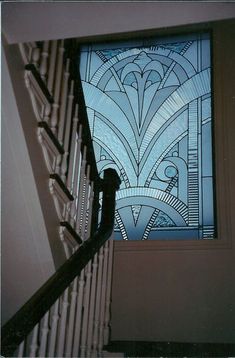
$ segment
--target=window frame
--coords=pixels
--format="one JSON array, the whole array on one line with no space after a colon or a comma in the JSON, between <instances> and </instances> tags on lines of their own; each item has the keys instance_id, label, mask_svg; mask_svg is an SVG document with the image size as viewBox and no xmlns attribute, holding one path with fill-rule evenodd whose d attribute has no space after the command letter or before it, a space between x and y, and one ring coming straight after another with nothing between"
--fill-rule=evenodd
<instances>
[{"instance_id":1,"label":"window frame","mask_svg":"<svg viewBox=\"0 0 235 358\"><path fill-rule=\"evenodd\" d=\"M223 20L210 23L173 27L161 29L140 31L136 32L111 35L96 36L84 39L78 43L82 44L86 44L98 42L107 42L132 39L139 37L143 38L155 36L180 35L189 34L195 32L209 32L211 37L211 89L212 101L212 139L214 183L214 209L215 231L217 235L214 239L206 239L196 240L192 239L182 240L119 240L115 241L115 249L119 251L137 251L170 250L192 250L231 249L232 243L230 210L231 202L231 195L229 195L229 170L226 159L229 153L229 142L226 138L228 134L228 118L225 113L223 101L225 95L223 89L223 65L221 59L221 45L222 37L220 29L220 25L229 26L230 20Z\"/></svg>"}]
</instances>

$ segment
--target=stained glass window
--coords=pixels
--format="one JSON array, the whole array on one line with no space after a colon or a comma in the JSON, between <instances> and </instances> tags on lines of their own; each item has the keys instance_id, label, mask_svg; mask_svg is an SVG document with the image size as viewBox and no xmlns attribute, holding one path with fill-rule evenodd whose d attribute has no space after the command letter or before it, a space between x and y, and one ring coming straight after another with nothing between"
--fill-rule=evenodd
<instances>
[{"instance_id":1,"label":"stained glass window","mask_svg":"<svg viewBox=\"0 0 235 358\"><path fill-rule=\"evenodd\" d=\"M210 35L205 33L189 35L146 39L87 45L81 46L80 63L80 70L90 126L94 144L98 168L100 172L109 167L115 168L121 177L122 183L120 189L117 193L115 230L115 238L127 240L192 239L213 239L215 230L214 223L212 145Z\"/></svg>"}]
</instances>

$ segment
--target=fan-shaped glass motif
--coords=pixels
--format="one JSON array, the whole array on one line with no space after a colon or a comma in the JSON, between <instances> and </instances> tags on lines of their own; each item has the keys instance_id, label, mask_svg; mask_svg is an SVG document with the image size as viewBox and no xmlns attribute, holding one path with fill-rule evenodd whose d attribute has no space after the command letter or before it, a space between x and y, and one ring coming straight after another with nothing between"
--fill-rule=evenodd
<instances>
[{"instance_id":1,"label":"fan-shaped glass motif","mask_svg":"<svg viewBox=\"0 0 235 358\"><path fill-rule=\"evenodd\" d=\"M209 34L194 34L190 35L147 39L143 40L86 45L81 47L80 70L90 126L94 144L98 168L100 172L109 167L115 168L123 181L117 194L115 232L116 239L132 240L183 239L195 239L214 238L214 220L212 151L211 84L210 41Z\"/></svg>"}]
</instances>

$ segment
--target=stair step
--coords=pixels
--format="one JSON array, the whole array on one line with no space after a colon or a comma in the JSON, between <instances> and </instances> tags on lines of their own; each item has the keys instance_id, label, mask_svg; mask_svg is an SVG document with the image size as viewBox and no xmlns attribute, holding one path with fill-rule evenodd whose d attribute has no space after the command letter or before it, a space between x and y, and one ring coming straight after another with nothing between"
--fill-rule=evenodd
<instances>
[{"instance_id":1,"label":"stair step","mask_svg":"<svg viewBox=\"0 0 235 358\"><path fill-rule=\"evenodd\" d=\"M56 148L57 150L61 155L64 154L64 149L62 145L61 145L56 137L53 133L47 122L43 121L39 121L41 122L38 122L38 127L44 129L47 134L47 135L50 139Z\"/></svg>"},{"instance_id":2,"label":"stair step","mask_svg":"<svg viewBox=\"0 0 235 358\"><path fill-rule=\"evenodd\" d=\"M229 357L235 357L235 344L192 343L168 342L160 342L126 341L113 341L108 344L105 348L105 350L111 352L125 352L125 357L165 357L163 358L172 357Z\"/></svg>"},{"instance_id":3,"label":"stair step","mask_svg":"<svg viewBox=\"0 0 235 358\"><path fill-rule=\"evenodd\" d=\"M116 352L114 352L102 351L102 357L105 358L117 358L121 357L123 358L125 357L124 353Z\"/></svg>"},{"instance_id":4,"label":"stair step","mask_svg":"<svg viewBox=\"0 0 235 358\"><path fill-rule=\"evenodd\" d=\"M74 199L74 198L71 194L66 186L59 175L55 173L51 174L50 175L50 179L55 181L61 189L63 192L67 197L69 201L73 201Z\"/></svg>"},{"instance_id":5,"label":"stair step","mask_svg":"<svg viewBox=\"0 0 235 358\"><path fill-rule=\"evenodd\" d=\"M60 221L60 226L66 229L69 233L79 245L83 243L82 239L81 238L70 224L69 222L65 221L61 222Z\"/></svg>"},{"instance_id":6,"label":"stair step","mask_svg":"<svg viewBox=\"0 0 235 358\"><path fill-rule=\"evenodd\" d=\"M26 70L32 73L33 76L38 85L46 98L47 98L48 102L52 104L54 101L53 97L51 95L48 90L47 86L46 85L42 79L40 74L34 64L30 63L25 66L25 70Z\"/></svg>"}]
</instances>

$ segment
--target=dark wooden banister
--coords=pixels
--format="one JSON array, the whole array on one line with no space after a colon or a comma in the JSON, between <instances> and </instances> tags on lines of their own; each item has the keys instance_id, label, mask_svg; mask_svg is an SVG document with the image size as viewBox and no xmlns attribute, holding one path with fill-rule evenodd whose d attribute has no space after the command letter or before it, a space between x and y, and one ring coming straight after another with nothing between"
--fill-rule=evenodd
<instances>
[{"instance_id":1,"label":"dark wooden banister","mask_svg":"<svg viewBox=\"0 0 235 358\"><path fill-rule=\"evenodd\" d=\"M71 283L75 277L79 275L82 270L95 255L112 233L114 225L115 203L115 196L120 184L120 179L114 169L108 169L104 171L104 178L101 182L103 194L102 211L101 222L97 231L86 241L78 249L32 297L2 328L2 350L1 354L4 356L12 356L19 345L27 336L35 326Z\"/></svg>"}]
</instances>

